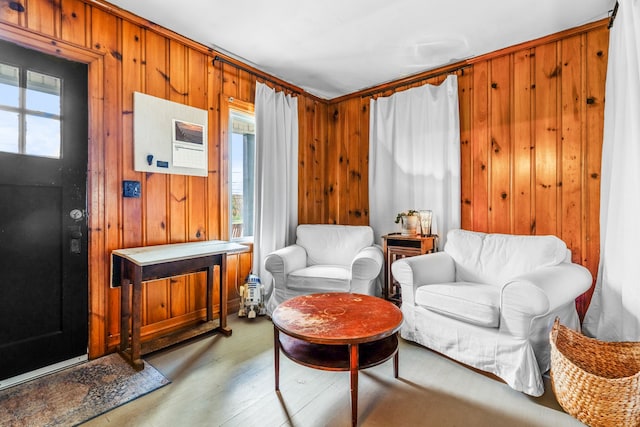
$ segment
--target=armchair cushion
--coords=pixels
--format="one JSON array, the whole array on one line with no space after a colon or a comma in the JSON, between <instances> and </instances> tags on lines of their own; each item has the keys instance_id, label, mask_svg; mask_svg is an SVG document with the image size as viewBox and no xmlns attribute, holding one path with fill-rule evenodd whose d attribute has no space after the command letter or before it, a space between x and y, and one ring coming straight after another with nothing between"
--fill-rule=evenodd
<instances>
[{"instance_id":1,"label":"armchair cushion","mask_svg":"<svg viewBox=\"0 0 640 427\"><path fill-rule=\"evenodd\" d=\"M307 224L297 226L297 237L296 244L304 248L307 253L307 265L340 265L349 266L360 250L373 244L373 230L369 227L364 226L360 227L356 226L333 225L329 224Z\"/></svg>"},{"instance_id":2,"label":"armchair cushion","mask_svg":"<svg viewBox=\"0 0 640 427\"><path fill-rule=\"evenodd\" d=\"M503 234L490 234L460 230L453 230L448 237L445 252L451 255L456 264L456 280L492 284L502 283L518 275L530 272L542 267L557 265L566 260L569 254L566 245L563 241L554 236L509 235Z\"/></svg>"},{"instance_id":3,"label":"armchair cushion","mask_svg":"<svg viewBox=\"0 0 640 427\"><path fill-rule=\"evenodd\" d=\"M500 289L494 286L465 282L458 282L450 284L437 284L419 287L416 291L415 298L415 304L438 313L461 320L468 323L486 327L497 328L500 320Z\"/></svg>"},{"instance_id":4,"label":"armchair cushion","mask_svg":"<svg viewBox=\"0 0 640 427\"><path fill-rule=\"evenodd\" d=\"M348 268L343 266L323 265L314 265L294 271L289 276L288 286L290 289L306 291L313 288L316 292L349 292L350 273Z\"/></svg>"}]
</instances>

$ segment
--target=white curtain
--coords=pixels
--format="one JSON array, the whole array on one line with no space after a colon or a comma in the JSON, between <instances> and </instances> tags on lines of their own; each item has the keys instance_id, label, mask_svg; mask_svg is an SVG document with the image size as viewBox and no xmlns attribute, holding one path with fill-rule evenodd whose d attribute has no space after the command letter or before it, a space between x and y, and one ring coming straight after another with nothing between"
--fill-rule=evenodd
<instances>
[{"instance_id":1,"label":"white curtain","mask_svg":"<svg viewBox=\"0 0 640 427\"><path fill-rule=\"evenodd\" d=\"M264 269L264 258L273 251L294 242L297 223L298 202L297 198L298 184L298 107L297 98L274 90L258 81L256 85L255 114L256 126L255 191L254 197L255 205L255 212L253 266L253 273L259 275L267 293L271 292L272 280L271 275Z\"/></svg>"},{"instance_id":2,"label":"white curtain","mask_svg":"<svg viewBox=\"0 0 640 427\"><path fill-rule=\"evenodd\" d=\"M434 212L432 231L440 236L440 248L444 243L447 230L460 227L460 140L457 75L450 75L440 86L426 85L400 92L388 97L371 100L370 105L369 190L369 207L370 223L379 242L381 235L400 230L395 222L396 214L411 209L428 209Z\"/></svg>"},{"instance_id":3,"label":"white curtain","mask_svg":"<svg viewBox=\"0 0 640 427\"><path fill-rule=\"evenodd\" d=\"M599 270L594 294L583 324L584 333L605 341L640 341L640 215L640 4L640 0L619 0L618 13L610 33L608 66L606 82L606 99L604 117L604 135L602 161L600 227L601 251Z\"/></svg>"}]
</instances>

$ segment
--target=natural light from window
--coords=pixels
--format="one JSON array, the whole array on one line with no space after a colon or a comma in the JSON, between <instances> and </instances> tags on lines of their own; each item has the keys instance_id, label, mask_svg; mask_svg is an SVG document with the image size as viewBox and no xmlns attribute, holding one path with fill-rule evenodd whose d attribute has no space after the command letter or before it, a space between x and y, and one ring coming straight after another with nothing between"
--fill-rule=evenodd
<instances>
[{"instance_id":1,"label":"natural light from window","mask_svg":"<svg viewBox=\"0 0 640 427\"><path fill-rule=\"evenodd\" d=\"M0 151L12 153L55 158L61 158L61 91L62 83L61 79L38 72L24 69L8 64L0 63Z\"/></svg>"},{"instance_id":2,"label":"natural light from window","mask_svg":"<svg viewBox=\"0 0 640 427\"><path fill-rule=\"evenodd\" d=\"M231 239L253 236L253 230L254 208L253 204L254 182L255 136L255 120L253 116L235 111L230 111L230 133L231 137L229 142L230 170L230 203Z\"/></svg>"}]
</instances>

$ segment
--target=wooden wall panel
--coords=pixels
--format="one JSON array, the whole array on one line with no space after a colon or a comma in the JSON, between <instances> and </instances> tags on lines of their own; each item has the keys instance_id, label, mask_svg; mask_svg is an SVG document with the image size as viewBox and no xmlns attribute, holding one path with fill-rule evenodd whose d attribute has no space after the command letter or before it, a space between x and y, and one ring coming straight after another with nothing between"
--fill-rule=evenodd
<instances>
[{"instance_id":1,"label":"wooden wall panel","mask_svg":"<svg viewBox=\"0 0 640 427\"><path fill-rule=\"evenodd\" d=\"M61 10L60 39L82 46L87 46L87 23L86 4L79 0L62 0L60 4L61 6Z\"/></svg>"},{"instance_id":2,"label":"wooden wall panel","mask_svg":"<svg viewBox=\"0 0 640 427\"><path fill-rule=\"evenodd\" d=\"M326 182L327 212L327 216L324 222L331 224L342 223L338 222L340 205L349 195L340 188L339 184L340 174L344 175L343 167L344 163L340 160L344 158L343 144L337 142L336 132L338 131L337 121L340 114L340 105L331 105L327 111L329 124L328 133L329 146L327 148Z\"/></svg>"},{"instance_id":3,"label":"wooden wall panel","mask_svg":"<svg viewBox=\"0 0 640 427\"><path fill-rule=\"evenodd\" d=\"M560 41L561 68L562 72L560 93L561 97L561 125L560 134L561 138L560 149L560 195L561 203L560 222L563 226L560 235L572 251L573 262L579 262L582 258L582 206L581 199L582 179L584 172L582 168L583 162L582 154L583 150L583 143L582 120L585 103L579 101L585 99L582 71L583 43L583 35L578 35ZM572 223L574 226L565 226Z\"/></svg>"},{"instance_id":4,"label":"wooden wall panel","mask_svg":"<svg viewBox=\"0 0 640 427\"><path fill-rule=\"evenodd\" d=\"M472 117L471 113L472 99L473 68L466 68L458 75L459 101L460 125L460 138L461 146L460 151L461 163L460 167L466 176L470 176L470 172L472 169L472 153L471 149L472 131ZM473 183L471 179L461 181L461 227L465 229L472 229L473 225L473 212L471 208L473 193Z\"/></svg>"},{"instance_id":5,"label":"wooden wall panel","mask_svg":"<svg viewBox=\"0 0 640 427\"><path fill-rule=\"evenodd\" d=\"M220 138L216 138L215 135L220 135L220 94L214 89L221 87L222 74L220 65L215 66L210 59L207 63L207 102L209 106L209 112L208 119L210 143L209 141L208 164L209 169L207 182L206 207L208 239L220 239L222 234L220 229L222 222L221 213L221 195L222 187L220 167L221 163L220 153L221 149Z\"/></svg>"},{"instance_id":6,"label":"wooden wall panel","mask_svg":"<svg viewBox=\"0 0 640 427\"><path fill-rule=\"evenodd\" d=\"M602 148L602 139L604 120L605 85L608 56L608 44L609 32L604 26L585 35L585 57L584 61L585 85L585 98L580 101L585 104L584 136L583 140L584 148L583 160L584 164L583 186L582 201L584 208L584 214L582 220L584 227L583 243L584 248L582 262L595 276L600 258L600 234L599 221ZM578 312L585 313L593 292L593 287L586 295L578 300Z\"/></svg>"},{"instance_id":7,"label":"wooden wall panel","mask_svg":"<svg viewBox=\"0 0 640 427\"><path fill-rule=\"evenodd\" d=\"M561 71L557 53L558 47L554 42L539 46L535 49L534 70L534 102L533 123L535 158L535 192L534 196L535 214L535 234L559 234L561 225L558 221L557 213L558 201L558 166L562 167L558 162L558 111L557 107L558 99L558 81Z\"/></svg>"},{"instance_id":8,"label":"wooden wall panel","mask_svg":"<svg viewBox=\"0 0 640 427\"><path fill-rule=\"evenodd\" d=\"M553 234L561 237L572 251L573 260L586 266L596 277L599 254L599 195L604 95L608 33L605 20L596 23L490 54L469 61L457 72L461 131L461 223L463 228L479 231L524 234ZM345 163L345 155L350 161L352 153L363 154L369 140L362 131L368 124L368 112L354 99L384 96L423 84L438 84L452 70L434 71L435 76L397 85L390 84L338 99L330 105L327 177L329 215L326 221L347 224L361 223L342 206L356 204L363 209L367 208L366 187L344 176L368 173L366 162L361 164ZM583 316L591 296L590 292L577 300L578 312ZM360 109L360 119L356 118L356 109Z\"/></svg>"},{"instance_id":9,"label":"wooden wall panel","mask_svg":"<svg viewBox=\"0 0 640 427\"><path fill-rule=\"evenodd\" d=\"M134 158L133 129L134 106L133 93L142 91L143 87L142 72L142 45L141 41L142 31L139 27L128 22L122 22L122 29L122 146L122 178L128 180L143 181L143 173L133 171ZM123 199L123 232L122 241L125 247L136 247L144 244L142 223L142 198L137 198Z\"/></svg>"},{"instance_id":10,"label":"wooden wall panel","mask_svg":"<svg viewBox=\"0 0 640 427\"><path fill-rule=\"evenodd\" d=\"M368 120L363 120L363 111L368 115L368 99L365 103L358 96L330 107L329 111L330 117L329 139L331 146L328 158L327 172L329 201L329 218L323 222L339 224L365 225L369 223L368 208ZM337 198L330 196L340 194Z\"/></svg>"},{"instance_id":11,"label":"wooden wall panel","mask_svg":"<svg viewBox=\"0 0 640 427\"><path fill-rule=\"evenodd\" d=\"M359 122L358 126L358 130L351 145L359 147L358 151L356 154L358 162L352 173L352 180L357 180L360 189L359 193L361 196L353 206L351 210L352 214L356 216L355 220L357 225L369 225L369 206L368 202L369 186L368 172L369 158L369 125L368 116L370 104L369 99L364 98L360 98L358 116L354 119ZM362 140L364 143L359 145L358 140Z\"/></svg>"},{"instance_id":12,"label":"wooden wall panel","mask_svg":"<svg viewBox=\"0 0 640 427\"><path fill-rule=\"evenodd\" d=\"M327 199L327 151L328 147L327 124L327 104L303 97L300 101L299 109L300 113L299 120L300 129L299 140L299 174L298 179L299 223L324 223L329 217Z\"/></svg>"},{"instance_id":13,"label":"wooden wall panel","mask_svg":"<svg viewBox=\"0 0 640 427\"><path fill-rule=\"evenodd\" d=\"M26 3L27 13L27 28L36 32L54 37L58 37L57 31L56 18L59 17L59 6L58 2L52 1L45 2L39 1L34 2L30 1Z\"/></svg>"},{"instance_id":14,"label":"wooden wall panel","mask_svg":"<svg viewBox=\"0 0 640 427\"><path fill-rule=\"evenodd\" d=\"M506 233L511 232L511 206L512 201L511 180L512 171L511 144L511 78L512 74L511 65L511 55L506 55L491 61L490 67L489 112L490 142L490 169L489 178L490 182L489 209L489 228L495 232Z\"/></svg>"},{"instance_id":15,"label":"wooden wall panel","mask_svg":"<svg viewBox=\"0 0 640 427\"><path fill-rule=\"evenodd\" d=\"M26 13L18 11L15 7L11 7L11 3L7 1L2 1L4 2L0 2L0 16L3 22L14 25L25 26L24 21L26 17Z\"/></svg>"},{"instance_id":16,"label":"wooden wall panel","mask_svg":"<svg viewBox=\"0 0 640 427\"><path fill-rule=\"evenodd\" d=\"M532 214L532 193L536 189L533 181L534 147L531 124L532 112L532 65L531 56L532 52L529 48L513 53L513 108L512 112L513 126L513 147L512 180L513 223L512 228L514 234L530 234L535 232L535 226Z\"/></svg>"},{"instance_id":17,"label":"wooden wall panel","mask_svg":"<svg viewBox=\"0 0 640 427\"><path fill-rule=\"evenodd\" d=\"M96 10L89 14L90 23L89 27L90 31L86 38L90 48L104 56L103 72L104 92L102 96L104 103L104 109L100 118L102 122L102 132L100 136L105 148L98 154L103 156L104 165L108 165L112 173L104 174L104 200L103 207L105 220L104 245L107 250L103 252L102 261L107 266L109 262L109 251L117 248L120 244L122 236L121 223L121 205L119 199L114 199L113 194L120 194L120 180L118 175L122 173L120 160L122 151L119 141L121 141L121 130L122 106L120 100L120 92L117 90L121 82L121 70L118 52L121 52L116 31L105 32L118 26L120 22L113 16ZM110 289L106 292L108 313L114 312L119 314L119 290ZM117 320L107 314L107 333L110 338L119 336L119 325ZM109 279L109 267L104 269L105 274L102 278L107 284Z\"/></svg>"},{"instance_id":18,"label":"wooden wall panel","mask_svg":"<svg viewBox=\"0 0 640 427\"><path fill-rule=\"evenodd\" d=\"M473 93L471 109L472 120L471 141L472 167L471 171L461 171L461 173L466 172L470 175L461 175L461 180L471 180L473 190L471 206L473 222L472 229L478 231L489 231L489 186L490 158L489 154L490 149L489 122L489 65L486 61L473 66Z\"/></svg>"}]
</instances>

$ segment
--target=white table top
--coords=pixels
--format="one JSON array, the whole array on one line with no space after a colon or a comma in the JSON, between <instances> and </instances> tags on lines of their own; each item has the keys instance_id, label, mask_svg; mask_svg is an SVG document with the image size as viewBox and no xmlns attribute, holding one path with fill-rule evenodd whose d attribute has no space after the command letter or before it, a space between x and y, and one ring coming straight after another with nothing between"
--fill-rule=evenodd
<instances>
[{"instance_id":1,"label":"white table top","mask_svg":"<svg viewBox=\"0 0 640 427\"><path fill-rule=\"evenodd\" d=\"M232 242L217 240L203 241L183 243L159 245L113 250L111 255L117 255L130 261L139 266L144 266L193 258L226 253L238 253L245 252L249 250L247 246Z\"/></svg>"}]
</instances>

